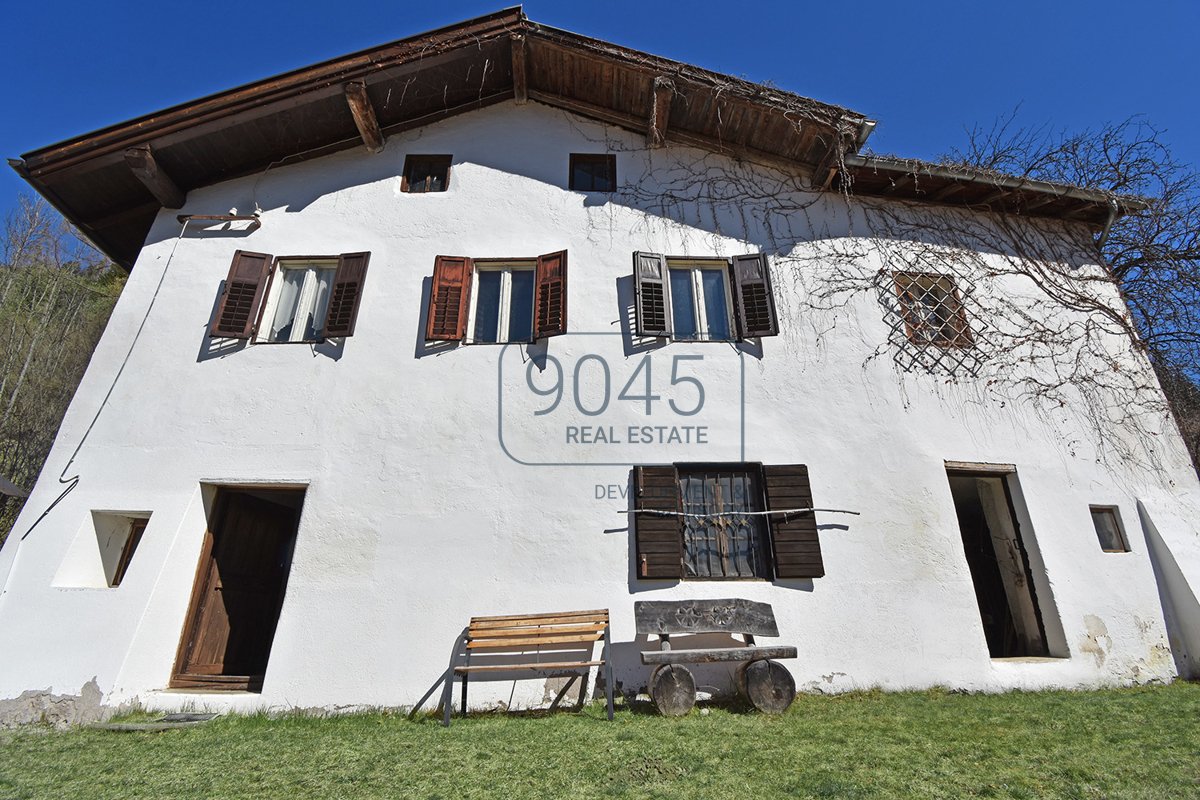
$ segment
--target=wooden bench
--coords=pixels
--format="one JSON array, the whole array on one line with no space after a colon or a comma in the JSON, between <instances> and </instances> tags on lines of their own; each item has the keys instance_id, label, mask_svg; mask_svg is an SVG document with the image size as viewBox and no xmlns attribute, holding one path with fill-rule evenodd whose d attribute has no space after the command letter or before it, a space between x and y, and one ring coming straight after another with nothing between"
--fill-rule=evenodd
<instances>
[{"instance_id":1,"label":"wooden bench","mask_svg":"<svg viewBox=\"0 0 1200 800\"><path fill-rule=\"evenodd\" d=\"M461 714L466 716L468 683L472 674L493 674L531 672L547 677L572 677L559 692L549 708L556 708L574 681L583 677L582 697L586 695L587 677L592 667L604 667L608 719L612 721L614 712L609 611L605 609L521 615L473 617L460 637L445 675L443 691L444 725L450 725L454 678L461 680ZM594 658L594 644L603 640L600 659Z\"/></svg>"},{"instance_id":2,"label":"wooden bench","mask_svg":"<svg viewBox=\"0 0 1200 800\"><path fill-rule=\"evenodd\" d=\"M642 664L658 665L649 682L650 695L662 714L670 716L686 715L695 704L695 679L684 665L690 663L743 662L737 673L736 680L740 693L762 712L783 713L795 697L795 683L789 671L771 659L795 658L798 650L793 646L755 646L755 636L779 636L778 629L771 605L740 599L664 601L637 601L634 606L637 634L653 634L659 637L660 649L641 651ZM695 649L671 649L671 635L692 635L718 633L741 636L747 646Z\"/></svg>"}]
</instances>

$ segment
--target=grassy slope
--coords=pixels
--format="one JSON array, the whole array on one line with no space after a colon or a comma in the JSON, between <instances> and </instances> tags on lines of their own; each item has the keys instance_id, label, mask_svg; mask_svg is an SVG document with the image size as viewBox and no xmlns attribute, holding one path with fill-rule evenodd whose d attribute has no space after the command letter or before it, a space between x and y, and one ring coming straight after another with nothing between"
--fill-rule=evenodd
<instances>
[{"instance_id":1,"label":"grassy slope","mask_svg":"<svg viewBox=\"0 0 1200 800\"><path fill-rule=\"evenodd\" d=\"M719 710L675 720L622 710L610 725L598 705L576 714L524 718L484 715L457 722L447 731L431 720L412 722L386 713L332 718L222 718L198 728L160 733L116 733L88 730L59 733L31 730L0 732L0 798L52 797L297 798L309 797L532 798L646 797L677 798L865 797L1172 798L1200 797L1200 685L1178 685L1088 693L1015 693L996 696L931 693L802 696L781 719Z\"/></svg>"}]
</instances>

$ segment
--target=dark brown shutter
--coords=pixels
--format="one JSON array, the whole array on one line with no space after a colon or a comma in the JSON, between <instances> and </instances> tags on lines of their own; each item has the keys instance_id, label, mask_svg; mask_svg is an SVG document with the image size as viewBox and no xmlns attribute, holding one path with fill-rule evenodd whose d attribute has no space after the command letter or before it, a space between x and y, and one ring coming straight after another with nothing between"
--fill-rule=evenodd
<instances>
[{"instance_id":1,"label":"dark brown shutter","mask_svg":"<svg viewBox=\"0 0 1200 800\"><path fill-rule=\"evenodd\" d=\"M671 315L669 299L669 278L666 260L663 255L643 252L635 252L633 257L634 269L636 316L636 333L640 336L662 337L671 335Z\"/></svg>"},{"instance_id":2,"label":"dark brown shutter","mask_svg":"<svg viewBox=\"0 0 1200 800\"><path fill-rule=\"evenodd\" d=\"M534 339L565 334L567 327L567 251L538 256L535 283L536 309Z\"/></svg>"},{"instance_id":3,"label":"dark brown shutter","mask_svg":"<svg viewBox=\"0 0 1200 800\"><path fill-rule=\"evenodd\" d=\"M465 337L473 263L472 259L463 257L438 256L435 261L428 313L426 340L460 340Z\"/></svg>"},{"instance_id":4,"label":"dark brown shutter","mask_svg":"<svg viewBox=\"0 0 1200 800\"><path fill-rule=\"evenodd\" d=\"M769 515L773 546L776 578L815 578L824 576L824 570L814 512L785 515ZM763 471L768 510L812 508L813 503L807 467L803 465L763 465Z\"/></svg>"},{"instance_id":5,"label":"dark brown shutter","mask_svg":"<svg viewBox=\"0 0 1200 800\"><path fill-rule=\"evenodd\" d=\"M734 303L739 335L743 338L778 335L778 323L769 271L766 256L762 254L733 256L731 267L731 278L735 299Z\"/></svg>"},{"instance_id":6,"label":"dark brown shutter","mask_svg":"<svg viewBox=\"0 0 1200 800\"><path fill-rule=\"evenodd\" d=\"M247 339L251 336L273 257L268 254L249 252L239 250L235 252L213 323L209 334L215 338Z\"/></svg>"},{"instance_id":7,"label":"dark brown shutter","mask_svg":"<svg viewBox=\"0 0 1200 800\"><path fill-rule=\"evenodd\" d=\"M682 518L676 515L637 513L634 520L636 537L635 569L638 577L652 579L677 579L682 577ZM635 508L660 511L677 512L680 506L679 485L676 469L672 466L635 466L634 473Z\"/></svg>"},{"instance_id":8,"label":"dark brown shutter","mask_svg":"<svg viewBox=\"0 0 1200 800\"><path fill-rule=\"evenodd\" d=\"M353 335L357 315L370 256L368 252L342 254L339 258L323 331L324 337L347 337Z\"/></svg>"}]
</instances>

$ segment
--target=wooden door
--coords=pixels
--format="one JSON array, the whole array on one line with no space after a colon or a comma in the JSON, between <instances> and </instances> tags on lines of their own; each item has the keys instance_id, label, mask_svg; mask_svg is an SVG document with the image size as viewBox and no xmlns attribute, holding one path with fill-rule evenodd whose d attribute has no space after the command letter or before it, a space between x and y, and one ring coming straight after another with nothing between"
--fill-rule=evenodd
<instances>
[{"instance_id":1,"label":"wooden door","mask_svg":"<svg viewBox=\"0 0 1200 800\"><path fill-rule=\"evenodd\" d=\"M255 690L261 687L282 602L298 516L295 509L238 491L222 491L217 500L217 525L207 532L171 686Z\"/></svg>"}]
</instances>

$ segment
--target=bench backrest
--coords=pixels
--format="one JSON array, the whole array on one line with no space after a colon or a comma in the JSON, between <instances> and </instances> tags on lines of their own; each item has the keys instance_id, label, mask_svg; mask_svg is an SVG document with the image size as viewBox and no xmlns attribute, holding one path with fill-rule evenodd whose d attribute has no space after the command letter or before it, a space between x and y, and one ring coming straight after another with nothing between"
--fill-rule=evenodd
<instances>
[{"instance_id":1,"label":"bench backrest","mask_svg":"<svg viewBox=\"0 0 1200 800\"><path fill-rule=\"evenodd\" d=\"M739 599L720 599L714 600L660 601L638 601L634 603L636 630L639 634L667 634L733 633L770 636L779 636L778 629L772 608L769 604Z\"/></svg>"},{"instance_id":2,"label":"bench backrest","mask_svg":"<svg viewBox=\"0 0 1200 800\"><path fill-rule=\"evenodd\" d=\"M557 650L563 645L592 643L603 639L609 620L608 609L599 610L560 612L524 615L472 617L468 629L468 649L532 649L551 644Z\"/></svg>"}]
</instances>

